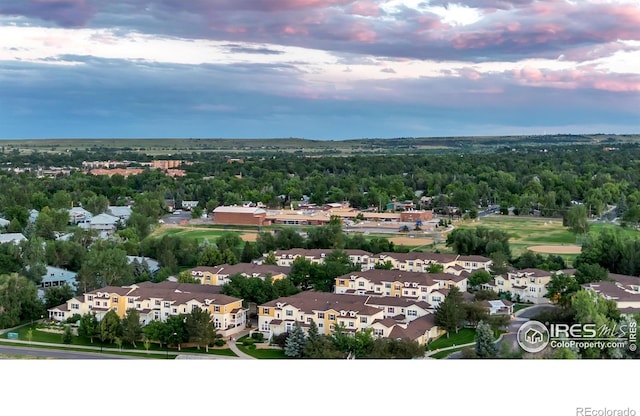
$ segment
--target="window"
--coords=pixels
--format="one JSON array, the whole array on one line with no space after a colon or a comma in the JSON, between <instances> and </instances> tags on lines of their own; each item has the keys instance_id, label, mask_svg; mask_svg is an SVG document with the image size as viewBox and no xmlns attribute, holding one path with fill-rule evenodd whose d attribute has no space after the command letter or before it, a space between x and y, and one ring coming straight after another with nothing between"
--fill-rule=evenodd
<instances>
[{"instance_id":1,"label":"window","mask_svg":"<svg viewBox=\"0 0 640 416\"><path fill-rule=\"evenodd\" d=\"M412 291L411 293L413 297L414 296L416 295L416 291Z\"/></svg>"},{"instance_id":2,"label":"window","mask_svg":"<svg viewBox=\"0 0 640 416\"><path fill-rule=\"evenodd\" d=\"M339 325L344 326L345 326L345 321L339 321Z\"/></svg>"},{"instance_id":3,"label":"window","mask_svg":"<svg viewBox=\"0 0 640 416\"><path fill-rule=\"evenodd\" d=\"M132 304L134 303L134 299L132 298L128 298L128 304Z\"/></svg>"},{"instance_id":4,"label":"window","mask_svg":"<svg viewBox=\"0 0 640 416\"><path fill-rule=\"evenodd\" d=\"M318 318L320 319L324 319L325 315L323 312L318 312Z\"/></svg>"},{"instance_id":5,"label":"window","mask_svg":"<svg viewBox=\"0 0 640 416\"><path fill-rule=\"evenodd\" d=\"M93 296L91 295L89 295L88 298L89 301L93 301Z\"/></svg>"},{"instance_id":6,"label":"window","mask_svg":"<svg viewBox=\"0 0 640 416\"><path fill-rule=\"evenodd\" d=\"M431 299L435 302L439 302L441 299L441 297L439 296L435 296Z\"/></svg>"},{"instance_id":7,"label":"window","mask_svg":"<svg viewBox=\"0 0 640 416\"><path fill-rule=\"evenodd\" d=\"M159 300L155 300L155 304L156 306L160 306L160 304L161 304Z\"/></svg>"},{"instance_id":8,"label":"window","mask_svg":"<svg viewBox=\"0 0 640 416\"><path fill-rule=\"evenodd\" d=\"M118 303L118 298L116 297L113 298L113 303Z\"/></svg>"},{"instance_id":9,"label":"window","mask_svg":"<svg viewBox=\"0 0 640 416\"><path fill-rule=\"evenodd\" d=\"M286 316L293 316L293 310L286 310Z\"/></svg>"},{"instance_id":10,"label":"window","mask_svg":"<svg viewBox=\"0 0 640 416\"><path fill-rule=\"evenodd\" d=\"M410 316L417 316L417 312L418 311L414 310L409 309L408 311L407 309L407 315Z\"/></svg>"},{"instance_id":11,"label":"window","mask_svg":"<svg viewBox=\"0 0 640 416\"><path fill-rule=\"evenodd\" d=\"M384 330L382 329L374 329L373 334L377 336L383 336L384 334Z\"/></svg>"},{"instance_id":12,"label":"window","mask_svg":"<svg viewBox=\"0 0 640 416\"><path fill-rule=\"evenodd\" d=\"M172 311L172 313L177 314L177 308L173 308Z\"/></svg>"},{"instance_id":13,"label":"window","mask_svg":"<svg viewBox=\"0 0 640 416\"><path fill-rule=\"evenodd\" d=\"M365 282L363 281L359 281L358 283L359 287L363 287L365 286Z\"/></svg>"},{"instance_id":14,"label":"window","mask_svg":"<svg viewBox=\"0 0 640 416\"><path fill-rule=\"evenodd\" d=\"M334 314L329 314L329 320L335 320L336 318Z\"/></svg>"},{"instance_id":15,"label":"window","mask_svg":"<svg viewBox=\"0 0 640 416\"><path fill-rule=\"evenodd\" d=\"M220 306L216 305L214 307L214 312L220 312Z\"/></svg>"},{"instance_id":16,"label":"window","mask_svg":"<svg viewBox=\"0 0 640 416\"><path fill-rule=\"evenodd\" d=\"M391 288L391 284L389 283L385 283L385 288Z\"/></svg>"},{"instance_id":17,"label":"window","mask_svg":"<svg viewBox=\"0 0 640 416\"><path fill-rule=\"evenodd\" d=\"M168 315L168 312L165 312L164 315L166 317L168 317L169 313Z\"/></svg>"},{"instance_id":18,"label":"window","mask_svg":"<svg viewBox=\"0 0 640 416\"><path fill-rule=\"evenodd\" d=\"M194 310L199 306L196 304L192 304L191 310L193 311Z\"/></svg>"},{"instance_id":19,"label":"window","mask_svg":"<svg viewBox=\"0 0 640 416\"><path fill-rule=\"evenodd\" d=\"M536 290L536 288L534 287L530 287L529 290L531 292L535 292Z\"/></svg>"},{"instance_id":20,"label":"window","mask_svg":"<svg viewBox=\"0 0 640 416\"><path fill-rule=\"evenodd\" d=\"M72 309L79 309L79 305L77 304L72 304Z\"/></svg>"},{"instance_id":21,"label":"window","mask_svg":"<svg viewBox=\"0 0 640 416\"><path fill-rule=\"evenodd\" d=\"M307 317L306 319L307 323L311 323L312 322L312 318L311 317Z\"/></svg>"},{"instance_id":22,"label":"window","mask_svg":"<svg viewBox=\"0 0 640 416\"><path fill-rule=\"evenodd\" d=\"M388 307L388 312L390 313L394 313L394 307Z\"/></svg>"},{"instance_id":23,"label":"window","mask_svg":"<svg viewBox=\"0 0 640 416\"><path fill-rule=\"evenodd\" d=\"M367 323L367 317L360 317L360 323Z\"/></svg>"},{"instance_id":24,"label":"window","mask_svg":"<svg viewBox=\"0 0 640 416\"><path fill-rule=\"evenodd\" d=\"M141 304L139 303L137 303L136 306L137 309L141 309Z\"/></svg>"},{"instance_id":25,"label":"window","mask_svg":"<svg viewBox=\"0 0 640 416\"><path fill-rule=\"evenodd\" d=\"M350 321L348 326L350 327L354 327L355 325L353 321Z\"/></svg>"},{"instance_id":26,"label":"window","mask_svg":"<svg viewBox=\"0 0 640 416\"><path fill-rule=\"evenodd\" d=\"M269 314L270 312L269 308L263 308L263 313L265 314Z\"/></svg>"},{"instance_id":27,"label":"window","mask_svg":"<svg viewBox=\"0 0 640 416\"><path fill-rule=\"evenodd\" d=\"M323 328L324 326L325 325L321 322L322 323L318 323L318 328Z\"/></svg>"},{"instance_id":28,"label":"window","mask_svg":"<svg viewBox=\"0 0 640 416\"><path fill-rule=\"evenodd\" d=\"M331 324L329 327L329 329L333 331L335 329L335 325Z\"/></svg>"},{"instance_id":29,"label":"window","mask_svg":"<svg viewBox=\"0 0 640 416\"><path fill-rule=\"evenodd\" d=\"M169 308L170 306L170 302L164 302L164 308Z\"/></svg>"}]
</instances>

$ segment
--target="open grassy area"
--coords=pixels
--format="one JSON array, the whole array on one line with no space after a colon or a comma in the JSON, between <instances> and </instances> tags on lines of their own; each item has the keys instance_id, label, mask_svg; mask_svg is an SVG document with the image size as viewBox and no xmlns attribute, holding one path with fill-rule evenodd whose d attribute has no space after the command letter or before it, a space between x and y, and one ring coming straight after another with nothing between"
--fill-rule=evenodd
<instances>
[{"instance_id":1,"label":"open grassy area","mask_svg":"<svg viewBox=\"0 0 640 416\"><path fill-rule=\"evenodd\" d=\"M449 334L448 338L446 334L428 344L427 346L427 350L432 351L456 345L461 345L474 342L475 340L476 333L475 329L469 328L461 328L457 333L453 332Z\"/></svg>"},{"instance_id":2,"label":"open grassy area","mask_svg":"<svg viewBox=\"0 0 640 416\"><path fill-rule=\"evenodd\" d=\"M238 349L246 354L258 359L284 359L289 358L284 354L284 350L280 349L270 349L250 348L242 344L243 340L248 338L250 336L246 335L237 340L236 345ZM260 345L260 343L257 344Z\"/></svg>"}]
</instances>

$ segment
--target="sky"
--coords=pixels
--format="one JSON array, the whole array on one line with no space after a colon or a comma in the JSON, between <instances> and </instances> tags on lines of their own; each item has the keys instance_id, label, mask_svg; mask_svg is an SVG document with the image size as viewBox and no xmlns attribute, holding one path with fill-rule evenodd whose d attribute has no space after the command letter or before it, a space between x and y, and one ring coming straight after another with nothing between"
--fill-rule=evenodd
<instances>
[{"instance_id":1,"label":"sky","mask_svg":"<svg viewBox=\"0 0 640 416\"><path fill-rule=\"evenodd\" d=\"M325 140L372 138L557 134L640 134L640 0L151 0L0 0L0 138L273 138L294 137Z\"/></svg>"}]
</instances>

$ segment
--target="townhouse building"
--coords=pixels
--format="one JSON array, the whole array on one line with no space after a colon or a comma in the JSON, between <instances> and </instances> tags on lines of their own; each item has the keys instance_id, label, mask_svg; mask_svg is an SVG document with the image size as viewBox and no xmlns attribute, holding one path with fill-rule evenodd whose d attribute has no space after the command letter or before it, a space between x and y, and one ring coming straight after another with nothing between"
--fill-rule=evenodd
<instances>
[{"instance_id":1,"label":"townhouse building","mask_svg":"<svg viewBox=\"0 0 640 416\"><path fill-rule=\"evenodd\" d=\"M274 255L278 266L287 267L291 267L295 258L302 257L311 262L311 263L320 264L324 263L325 258L331 254L334 250L332 249L309 249L296 248L288 250L282 250L274 251ZM346 252L349 257L350 262L354 264L360 265L368 263L372 255L373 254L362 250L348 249L342 251ZM263 263L267 255L266 253L262 258L255 261L256 263L261 264Z\"/></svg>"},{"instance_id":2,"label":"townhouse building","mask_svg":"<svg viewBox=\"0 0 640 416\"><path fill-rule=\"evenodd\" d=\"M463 273L459 275L442 273L411 272L396 270L371 269L366 271L354 272L335 278L335 294L351 294L372 296L405 297L420 300L431 303L435 301L434 307L444 298L435 297L429 294L456 286L462 293L467 292L468 280L468 273Z\"/></svg>"},{"instance_id":3,"label":"townhouse building","mask_svg":"<svg viewBox=\"0 0 640 416\"><path fill-rule=\"evenodd\" d=\"M604 281L594 282L582 285L584 289L593 291L603 296L607 299L614 300L619 310L623 313L640 313L640 277L609 273L609 276L610 281Z\"/></svg>"},{"instance_id":4,"label":"townhouse building","mask_svg":"<svg viewBox=\"0 0 640 416\"><path fill-rule=\"evenodd\" d=\"M267 338L292 330L297 324L306 331L313 321L317 326L319 333L328 335L340 325L347 332L353 333L371 328L374 336L412 339L423 345L441 334L428 310L428 305L424 302L402 299L370 297L365 296L306 291L293 296L280 298L258 306L258 328ZM395 314L395 306L400 313L403 309L406 314Z\"/></svg>"},{"instance_id":5,"label":"townhouse building","mask_svg":"<svg viewBox=\"0 0 640 416\"><path fill-rule=\"evenodd\" d=\"M199 266L190 270L191 276L199 280L202 285L216 285L220 286L229 282L231 277L238 274L247 277L256 277L265 280L268 276L274 281L283 279L289 275L290 268L273 265L258 264L252 263L240 263L233 265L225 264L217 266Z\"/></svg>"},{"instance_id":6,"label":"townhouse building","mask_svg":"<svg viewBox=\"0 0 640 416\"><path fill-rule=\"evenodd\" d=\"M547 286L554 272L531 268L518 270L513 269L502 275L495 276L494 281L486 284L482 285L482 289L491 290L500 293L509 293L512 300L519 302L525 302L537 304L543 304L551 302L545 296L547 293Z\"/></svg>"},{"instance_id":7,"label":"townhouse building","mask_svg":"<svg viewBox=\"0 0 640 416\"><path fill-rule=\"evenodd\" d=\"M246 327L247 310L242 306L242 299L220 294L220 288L215 286L172 282L165 281L159 283L143 282L127 286L109 286L91 291L71 299L64 304L47 310L51 320L63 321L76 314L82 315L94 312L100 321L108 311L114 310L120 318L125 316L128 309L136 309L140 315L140 321L143 326L154 320L166 321L169 316L175 316L189 313L197 307L210 312L212 319L212 323L220 335L227 336L237 333Z\"/></svg>"},{"instance_id":8,"label":"townhouse building","mask_svg":"<svg viewBox=\"0 0 640 416\"><path fill-rule=\"evenodd\" d=\"M485 270L489 271L492 263L491 259L481 256L463 256L455 254L441 253L432 253L412 252L406 253L385 252L369 257L367 264L363 262L362 270L374 269L377 264L384 264L389 262L393 269L414 272L427 272L432 264L443 266L443 272L453 274L459 274L464 271L470 273L477 270Z\"/></svg>"}]
</instances>

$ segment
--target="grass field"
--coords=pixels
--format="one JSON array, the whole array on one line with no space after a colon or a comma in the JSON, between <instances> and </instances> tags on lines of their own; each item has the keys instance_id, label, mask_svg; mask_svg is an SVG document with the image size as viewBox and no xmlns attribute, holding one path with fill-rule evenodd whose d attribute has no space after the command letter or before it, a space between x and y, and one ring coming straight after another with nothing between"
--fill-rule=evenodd
<instances>
[{"instance_id":1,"label":"grass field","mask_svg":"<svg viewBox=\"0 0 640 416\"><path fill-rule=\"evenodd\" d=\"M476 333L475 329L467 328L461 328L458 333L453 332L448 335L450 336L444 335L432 342L427 345L427 350L432 351L437 350L443 348L470 343L475 341L475 337Z\"/></svg>"},{"instance_id":2,"label":"grass field","mask_svg":"<svg viewBox=\"0 0 640 416\"><path fill-rule=\"evenodd\" d=\"M193 239L200 243L207 241L212 243L221 236L228 233L235 233L239 234L243 241L254 241L257 235L255 232L247 231L241 231L218 229L210 229L201 227L185 226L160 226L152 233L152 237L161 238L166 235L183 237L189 239Z\"/></svg>"}]
</instances>

